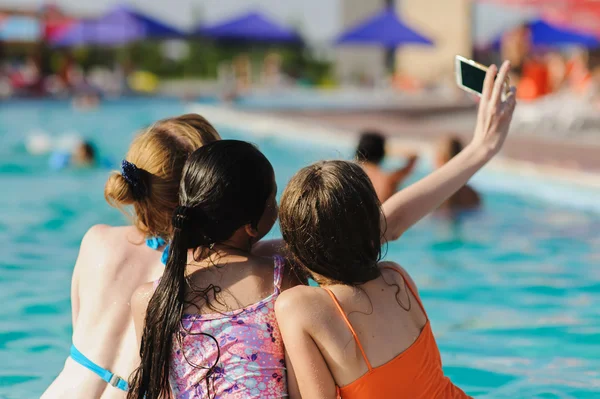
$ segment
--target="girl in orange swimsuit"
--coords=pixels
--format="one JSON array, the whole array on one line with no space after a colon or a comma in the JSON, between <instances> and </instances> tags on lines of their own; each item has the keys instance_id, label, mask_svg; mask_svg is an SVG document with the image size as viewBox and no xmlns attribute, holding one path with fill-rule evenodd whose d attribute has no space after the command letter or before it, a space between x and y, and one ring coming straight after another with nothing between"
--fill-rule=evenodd
<instances>
[{"instance_id":1,"label":"girl in orange swimsuit","mask_svg":"<svg viewBox=\"0 0 600 399\"><path fill-rule=\"evenodd\" d=\"M280 209L281 232L294 262L310 274L320 287L299 286L282 293L276 304L276 314L288 356L288 382L290 397L317 398L368 399L372 398L443 399L469 398L443 374L441 357L429 321L413 281L399 265L380 261L380 207L372 184L360 166L346 161L329 161L310 166L302 170L292 179L283 193ZM343 210L344 215L337 215L337 209Z\"/></svg>"}]
</instances>

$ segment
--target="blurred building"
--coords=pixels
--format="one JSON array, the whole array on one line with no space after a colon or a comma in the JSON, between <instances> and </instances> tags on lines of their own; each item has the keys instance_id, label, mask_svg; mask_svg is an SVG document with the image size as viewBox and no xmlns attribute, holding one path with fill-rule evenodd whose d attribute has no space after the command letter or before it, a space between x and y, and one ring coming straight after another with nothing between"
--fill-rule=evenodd
<instances>
[{"instance_id":1,"label":"blurred building","mask_svg":"<svg viewBox=\"0 0 600 399\"><path fill-rule=\"evenodd\" d=\"M385 62L386 51L383 49L372 46L362 46L346 45L336 48L335 71L338 78L343 82L354 81L358 79L367 79L376 80L385 76L386 71ZM392 3L390 0L343 0L340 2L341 22L341 30L344 31L368 18Z\"/></svg>"},{"instance_id":2,"label":"blurred building","mask_svg":"<svg viewBox=\"0 0 600 399\"><path fill-rule=\"evenodd\" d=\"M413 77L426 82L437 81L441 77L452 80L454 73L454 55L459 54L469 57L472 52L472 1L466 0L341 0L341 16L342 30L348 29L388 6L395 6L401 18L410 26L436 43L433 47L416 46L403 46L396 51L396 73ZM337 76L341 81L355 80L358 78L378 80L387 75L386 51L381 48L366 46L343 46L336 49L336 59L335 68Z\"/></svg>"},{"instance_id":3,"label":"blurred building","mask_svg":"<svg viewBox=\"0 0 600 399\"><path fill-rule=\"evenodd\" d=\"M397 9L403 19L411 26L434 41L436 47L426 47L408 46L401 48L397 51L396 64L397 72L418 78L428 82L435 81L440 78L453 79L454 73L454 58L457 54L470 57L472 52L472 27L473 23L472 12L473 1L468 0L400 0Z\"/></svg>"}]
</instances>

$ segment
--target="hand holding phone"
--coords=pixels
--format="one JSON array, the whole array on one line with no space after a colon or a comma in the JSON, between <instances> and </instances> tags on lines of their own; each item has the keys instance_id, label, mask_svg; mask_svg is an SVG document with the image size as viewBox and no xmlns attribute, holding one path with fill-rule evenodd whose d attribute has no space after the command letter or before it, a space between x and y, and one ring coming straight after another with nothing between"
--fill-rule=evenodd
<instances>
[{"instance_id":1,"label":"hand holding phone","mask_svg":"<svg viewBox=\"0 0 600 399\"><path fill-rule=\"evenodd\" d=\"M457 55L455 59L455 72L457 85L463 90L481 97L483 92L484 82L488 68L485 66L467 58ZM506 77L503 89L504 94L507 94L509 87L509 82L508 77Z\"/></svg>"},{"instance_id":2,"label":"hand holding phone","mask_svg":"<svg viewBox=\"0 0 600 399\"><path fill-rule=\"evenodd\" d=\"M494 64L487 71L484 79L475 132L472 142L476 147L482 149L489 158L493 157L501 148L507 136L510 125L516 104L516 88L512 85L506 93L503 88L510 70L510 63L505 61L499 71Z\"/></svg>"}]
</instances>

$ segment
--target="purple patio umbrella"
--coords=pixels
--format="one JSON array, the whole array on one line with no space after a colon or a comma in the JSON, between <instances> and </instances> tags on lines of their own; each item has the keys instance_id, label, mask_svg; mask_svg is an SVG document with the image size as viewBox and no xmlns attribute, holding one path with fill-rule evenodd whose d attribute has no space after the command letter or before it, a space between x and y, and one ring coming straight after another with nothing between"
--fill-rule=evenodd
<instances>
[{"instance_id":1,"label":"purple patio umbrella","mask_svg":"<svg viewBox=\"0 0 600 399\"><path fill-rule=\"evenodd\" d=\"M400 45L410 44L433 45L433 42L406 25L399 18L395 10L391 8L387 8L381 12L367 19L343 33L337 38L336 43L340 45L347 44L370 45L375 45L389 49L394 49Z\"/></svg>"},{"instance_id":2,"label":"purple patio umbrella","mask_svg":"<svg viewBox=\"0 0 600 399\"><path fill-rule=\"evenodd\" d=\"M292 43L296 43L301 42L301 37L293 30L279 24L271 20L267 17L257 12L252 12L210 26L201 26L193 30L193 34L207 37L219 40L233 40L263 42Z\"/></svg>"},{"instance_id":3,"label":"purple patio umbrella","mask_svg":"<svg viewBox=\"0 0 600 399\"><path fill-rule=\"evenodd\" d=\"M79 21L53 40L51 44L55 46L100 45L104 45L109 46L126 44L135 41L148 38L156 38L183 37L182 33L175 29L154 19L129 8L120 6L114 9L98 19Z\"/></svg>"}]
</instances>

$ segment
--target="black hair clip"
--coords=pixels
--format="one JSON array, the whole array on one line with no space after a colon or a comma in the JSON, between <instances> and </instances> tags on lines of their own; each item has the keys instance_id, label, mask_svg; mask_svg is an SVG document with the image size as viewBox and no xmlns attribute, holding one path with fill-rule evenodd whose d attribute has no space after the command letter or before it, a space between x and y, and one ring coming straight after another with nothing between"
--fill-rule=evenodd
<instances>
[{"instance_id":1,"label":"black hair clip","mask_svg":"<svg viewBox=\"0 0 600 399\"><path fill-rule=\"evenodd\" d=\"M122 169L122 175L125 180L131 188L133 196L135 200L140 200L144 198L147 194L147 188L142 179L142 170L140 169L134 164L125 160L123 160L121 165Z\"/></svg>"},{"instance_id":2,"label":"black hair clip","mask_svg":"<svg viewBox=\"0 0 600 399\"><path fill-rule=\"evenodd\" d=\"M190 227L191 225L198 224L202 225L207 223L208 219L204 211L197 207L183 206L181 205L176 207L173 213L172 219L172 223L173 227L180 229L185 229Z\"/></svg>"},{"instance_id":3,"label":"black hair clip","mask_svg":"<svg viewBox=\"0 0 600 399\"><path fill-rule=\"evenodd\" d=\"M177 206L173 213L172 220L172 224L174 228L180 229L184 229L189 222L191 217L190 213L192 208L185 206Z\"/></svg>"}]
</instances>

